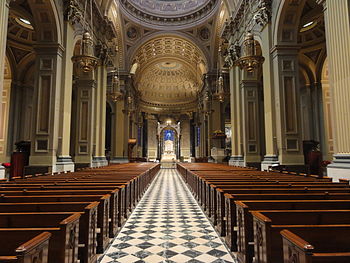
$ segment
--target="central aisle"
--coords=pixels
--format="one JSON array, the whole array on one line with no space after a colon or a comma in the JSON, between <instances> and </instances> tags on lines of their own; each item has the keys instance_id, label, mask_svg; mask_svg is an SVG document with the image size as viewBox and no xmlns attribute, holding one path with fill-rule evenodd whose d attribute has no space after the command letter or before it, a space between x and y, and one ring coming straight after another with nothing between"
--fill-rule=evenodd
<instances>
[{"instance_id":1,"label":"central aisle","mask_svg":"<svg viewBox=\"0 0 350 263\"><path fill-rule=\"evenodd\" d=\"M222 262L235 262L232 258L191 194L183 181L180 177L175 169L162 169L128 220L115 240L102 258L101 263L114 262L140 263L145 262L155 263L160 262L177 262L182 263L189 262L193 263L198 262L213 262L217 263Z\"/></svg>"}]
</instances>

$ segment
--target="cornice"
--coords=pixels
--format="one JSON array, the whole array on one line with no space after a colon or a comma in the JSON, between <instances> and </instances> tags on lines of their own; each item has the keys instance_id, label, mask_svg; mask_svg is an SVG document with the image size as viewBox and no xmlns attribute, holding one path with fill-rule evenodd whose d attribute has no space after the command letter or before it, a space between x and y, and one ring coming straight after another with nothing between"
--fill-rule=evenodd
<instances>
[{"instance_id":1,"label":"cornice","mask_svg":"<svg viewBox=\"0 0 350 263\"><path fill-rule=\"evenodd\" d=\"M218 9L220 1L218 0L210 0L206 5L195 11L183 15L181 14L176 15L160 14L151 14L145 9L138 8L133 5L130 1L126 0L120 0L121 5L120 6L122 11L126 17L133 21L141 24L142 23L151 28L162 29L169 26L175 29L184 29L189 27L193 27L194 24L199 24L208 19L214 15Z\"/></svg>"}]
</instances>

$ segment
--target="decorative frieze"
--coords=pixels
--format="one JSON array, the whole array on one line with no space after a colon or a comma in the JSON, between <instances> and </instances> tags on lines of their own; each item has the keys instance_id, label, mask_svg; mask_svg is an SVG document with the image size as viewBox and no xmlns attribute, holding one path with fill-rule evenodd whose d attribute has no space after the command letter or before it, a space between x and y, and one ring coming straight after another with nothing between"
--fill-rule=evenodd
<instances>
[{"instance_id":1,"label":"decorative frieze","mask_svg":"<svg viewBox=\"0 0 350 263\"><path fill-rule=\"evenodd\" d=\"M263 27L270 21L271 17L271 0L259 0L258 6L257 7L258 9L253 18L255 22L259 25Z\"/></svg>"},{"instance_id":2,"label":"decorative frieze","mask_svg":"<svg viewBox=\"0 0 350 263\"><path fill-rule=\"evenodd\" d=\"M246 32L252 30L256 24L263 27L270 22L271 18L271 0L261 0L257 1L249 0L241 0L239 7L233 12L228 21L225 22L225 26L222 34L222 38L226 39L228 41L231 37L239 28Z\"/></svg>"},{"instance_id":3,"label":"decorative frieze","mask_svg":"<svg viewBox=\"0 0 350 263\"><path fill-rule=\"evenodd\" d=\"M113 24L108 17L103 17L95 1L93 1L93 12L94 26L95 34L109 41L117 37L117 34ZM65 20L69 22L73 25L77 24L81 24L82 27L85 28L84 21L84 15L87 22L92 18L86 19L87 14L84 14L84 9L85 1L77 0L64 0L64 16Z\"/></svg>"},{"instance_id":4,"label":"decorative frieze","mask_svg":"<svg viewBox=\"0 0 350 263\"><path fill-rule=\"evenodd\" d=\"M225 67L229 67L230 68L234 66L235 65L235 61L238 60L241 54L241 50L240 46L236 43L232 43L226 50L227 51L223 53L224 57Z\"/></svg>"}]
</instances>

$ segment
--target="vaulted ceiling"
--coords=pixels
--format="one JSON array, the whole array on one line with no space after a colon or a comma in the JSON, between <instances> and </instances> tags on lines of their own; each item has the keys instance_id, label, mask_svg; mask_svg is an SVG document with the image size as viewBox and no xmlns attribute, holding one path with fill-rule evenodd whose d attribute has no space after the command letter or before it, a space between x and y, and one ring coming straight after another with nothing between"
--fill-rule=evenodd
<instances>
[{"instance_id":1,"label":"vaulted ceiling","mask_svg":"<svg viewBox=\"0 0 350 263\"><path fill-rule=\"evenodd\" d=\"M139 65L135 78L135 84L140 92L143 101L148 103L169 104L176 105L195 101L198 93L202 84L201 76L206 72L206 60L203 54L199 48L189 41L178 37L170 36L165 36L153 39L147 42L138 49L133 61Z\"/></svg>"},{"instance_id":2,"label":"vaulted ceiling","mask_svg":"<svg viewBox=\"0 0 350 263\"><path fill-rule=\"evenodd\" d=\"M217 52L220 40L220 32L228 15L227 7L222 0L118 0L121 27L124 33L121 37L123 41L122 52L124 56L125 70L129 71L137 64L137 68L134 78L134 86L140 96L141 102L145 105L152 106L152 109L182 110L187 111L191 108L196 111L198 94L203 87L203 74L216 70Z\"/></svg>"}]
</instances>

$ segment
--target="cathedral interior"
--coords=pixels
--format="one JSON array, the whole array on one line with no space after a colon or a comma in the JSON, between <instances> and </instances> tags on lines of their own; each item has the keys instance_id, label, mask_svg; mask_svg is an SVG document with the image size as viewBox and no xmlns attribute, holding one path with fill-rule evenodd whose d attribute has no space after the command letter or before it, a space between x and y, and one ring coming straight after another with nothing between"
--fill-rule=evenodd
<instances>
[{"instance_id":1,"label":"cathedral interior","mask_svg":"<svg viewBox=\"0 0 350 263\"><path fill-rule=\"evenodd\" d=\"M82 187L92 195L98 190L87 184L90 176L96 176L96 184L108 188L107 183L124 183L119 202L111 200L111 208L120 206L117 226L125 226L110 247L103 238L103 222L97 218L97 253L101 254L97 262L255 262L272 263L283 262L269 252L261 252L258 241L254 241L254 257L234 241L236 229L227 214L211 207L237 205L224 194L213 195L204 188L216 175L221 181L229 172L241 180L241 173L254 174L260 172L257 180L271 181L270 176L278 176L276 184L289 180L304 187L303 193L315 186L309 182L332 182L319 191L328 196L337 191L325 187L349 187L350 173L350 84L350 1L345 0L0 0L0 184L0 229L2 225L2 198L16 193L10 191L11 180L29 178L33 184L27 187L18 182L12 186L27 192L30 187L44 189L51 183L49 179L34 183L41 176L61 175L68 186L72 175L76 181L83 180ZM96 252L86 252L89 243L83 244L75 251L72 239L76 226L70 237L72 251L64 258L54 260L49 246L49 262L39 258L48 253L36 253L34 261L3 261L0 247L0 262L97 263ZM305 245L298 253L294 251L305 233L283 231L281 235L289 240L299 240L294 247L285 248L286 262L349 262L350 252L337 256L337 260L299 261L299 256L311 247ZM136 245L155 242L158 238L126 240L138 231L140 235L156 227L170 239L166 252L162 252L160 242L147 248ZM110 225L110 238L118 235L113 229L114 215L106 215ZM160 217L166 221L153 222L148 229L135 227ZM187 235L184 247L174 243L180 235ZM192 223L176 226L176 221L191 217ZM310 185L304 185L293 176L302 175ZM45 232L35 240L48 240L50 235ZM119 182L108 173L120 173ZM49 186L58 191L60 182ZM199 248L189 247L197 239ZM187 229L191 225L196 229L191 232ZM238 254L227 252L227 245L230 249ZM246 240L251 232L244 232ZM255 221L260 217L253 213ZM345 193L341 198L349 199ZM284 173L288 178L279 177Z\"/></svg>"},{"instance_id":2,"label":"cathedral interior","mask_svg":"<svg viewBox=\"0 0 350 263\"><path fill-rule=\"evenodd\" d=\"M349 124L346 82L348 78L347 45L348 28L345 21L331 20L340 18L337 13L342 7L336 4L334 14L325 7L325 1L308 0L290 1L189 0L177 1L116 1L112 0L60 1L6 0L2 6L1 61L0 88L2 92L0 156L0 163L10 162L12 153L19 149L25 151L26 173L71 171L76 168L101 166L111 163L121 163L130 161L185 162L225 162L232 165L251 166L264 170L276 165L295 171L310 172L310 163L318 162L319 172L346 179L350 161L350 144L346 129ZM308 157L312 151L317 152L314 158ZM330 19L324 19L329 12Z\"/></svg>"}]
</instances>

